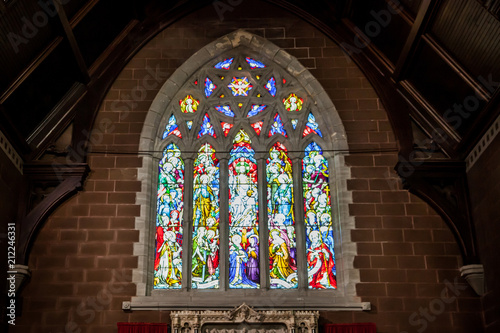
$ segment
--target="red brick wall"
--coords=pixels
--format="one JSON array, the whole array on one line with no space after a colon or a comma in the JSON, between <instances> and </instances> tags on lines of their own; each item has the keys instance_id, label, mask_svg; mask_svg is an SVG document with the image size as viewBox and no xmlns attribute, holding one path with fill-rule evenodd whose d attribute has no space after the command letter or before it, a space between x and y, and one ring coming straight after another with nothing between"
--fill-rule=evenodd
<instances>
[{"instance_id":1,"label":"red brick wall","mask_svg":"<svg viewBox=\"0 0 500 333\"><path fill-rule=\"evenodd\" d=\"M468 176L471 200L481 262L484 266L485 272L485 278L487 291L483 298L484 314L487 333L500 332L500 307L499 303L500 295L500 269L498 257L500 250L500 220L498 212L500 204L500 136L497 136L469 171Z\"/></svg>"},{"instance_id":2,"label":"red brick wall","mask_svg":"<svg viewBox=\"0 0 500 333\"><path fill-rule=\"evenodd\" d=\"M134 243L138 241L138 232L134 230L134 218L140 214L139 206L135 204L135 197L140 188L136 170L141 164L141 157L94 153L88 158L92 172L81 192L61 206L46 223L33 247L29 265L33 271L32 280L24 291L24 310L13 332L63 332L66 324L69 332L116 332L116 321L169 322L169 312L149 311L122 312L121 303L136 294L130 275L138 260L132 255ZM397 156L393 154L348 155L345 160L352 168L352 178L347 182L354 197L349 212L356 219L356 227L351 236L358 245L355 267L360 269L361 283L356 286L359 297L372 303L372 312L322 312L321 323L340 322L376 322L379 332L415 332L425 324L412 313L430 308L426 332L478 332L482 324L480 303L469 288L460 291L457 300L444 282L458 280L462 287L465 282L459 276L460 257L451 232L427 204L403 190L393 171ZM146 68L159 68L167 77L193 53L216 38L240 28L265 37L299 59L321 83L333 101L344 123L351 149L396 147L395 139L383 107L370 84L359 69L343 55L337 45L311 26L295 17L268 5L264 9L255 7L253 2L244 2L221 20L211 6L181 20L165 30L140 51L124 69L111 88L100 109L93 138L93 151L137 151L143 121L160 84L139 93L144 88L143 79L151 74ZM244 14L245 19L236 21L230 18ZM442 296L449 302L442 310Z\"/></svg>"}]
</instances>

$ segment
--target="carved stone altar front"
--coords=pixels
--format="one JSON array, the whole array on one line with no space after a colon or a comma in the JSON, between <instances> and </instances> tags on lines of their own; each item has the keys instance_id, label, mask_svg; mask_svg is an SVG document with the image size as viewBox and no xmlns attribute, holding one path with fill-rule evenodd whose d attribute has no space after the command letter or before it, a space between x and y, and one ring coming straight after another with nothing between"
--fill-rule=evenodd
<instances>
[{"instance_id":1,"label":"carved stone altar front","mask_svg":"<svg viewBox=\"0 0 500 333\"><path fill-rule=\"evenodd\" d=\"M227 311L205 310L207 311L171 311L171 318L173 333L288 333L317 333L317 323L319 315L319 311L277 311L273 310L257 311L245 304L243 304L233 310Z\"/></svg>"}]
</instances>

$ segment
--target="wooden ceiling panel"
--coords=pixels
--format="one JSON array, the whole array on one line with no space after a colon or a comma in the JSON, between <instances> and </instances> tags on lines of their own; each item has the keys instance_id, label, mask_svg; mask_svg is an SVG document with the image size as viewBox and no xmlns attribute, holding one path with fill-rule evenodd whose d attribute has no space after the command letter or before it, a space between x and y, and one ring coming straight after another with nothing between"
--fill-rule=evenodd
<instances>
[{"instance_id":1,"label":"wooden ceiling panel","mask_svg":"<svg viewBox=\"0 0 500 333\"><path fill-rule=\"evenodd\" d=\"M439 54L428 42L422 42L417 50L412 63L408 72L408 79L424 98L431 104L433 108L455 132L462 136L469 130L472 123L486 103L483 99L477 98L474 90Z\"/></svg>"},{"instance_id":2,"label":"wooden ceiling panel","mask_svg":"<svg viewBox=\"0 0 500 333\"><path fill-rule=\"evenodd\" d=\"M440 8L434 22L432 29L432 33L444 46L470 73L479 83L483 83L480 77L486 78L490 74L496 78L500 78L500 21L485 9L478 1L460 0L446 0Z\"/></svg>"}]
</instances>

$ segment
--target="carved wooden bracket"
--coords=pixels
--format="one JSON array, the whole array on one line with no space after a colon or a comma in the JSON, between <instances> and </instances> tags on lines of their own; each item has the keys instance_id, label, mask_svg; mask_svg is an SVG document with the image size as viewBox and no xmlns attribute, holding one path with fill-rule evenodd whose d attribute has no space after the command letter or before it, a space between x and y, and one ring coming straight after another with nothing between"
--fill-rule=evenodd
<instances>
[{"instance_id":1,"label":"carved wooden bracket","mask_svg":"<svg viewBox=\"0 0 500 333\"><path fill-rule=\"evenodd\" d=\"M403 181L404 188L408 189L412 193L420 197L435 209L441 216L450 228L456 239L460 249L463 259L464 265L479 263L477 251L475 232L471 214L468 187L466 175L465 162L441 161L413 161L409 162L400 162L396 165L395 169Z\"/></svg>"},{"instance_id":2,"label":"carved wooden bracket","mask_svg":"<svg viewBox=\"0 0 500 333\"><path fill-rule=\"evenodd\" d=\"M19 234L17 250L17 263L27 265L29 254L29 249L36 234L49 214L66 199L75 193L81 188L84 181L90 170L89 166L85 163L69 164L24 164L24 173L28 179L28 185L32 193L34 188L38 187L49 188L48 192L43 194L38 200L33 200L33 196L25 201L28 207L27 213L18 226Z\"/></svg>"}]
</instances>

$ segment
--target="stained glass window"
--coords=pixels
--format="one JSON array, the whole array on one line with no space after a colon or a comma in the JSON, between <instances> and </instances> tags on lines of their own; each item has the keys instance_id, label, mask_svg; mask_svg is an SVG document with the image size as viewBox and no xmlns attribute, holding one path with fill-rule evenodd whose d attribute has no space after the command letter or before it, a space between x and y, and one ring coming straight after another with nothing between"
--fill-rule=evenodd
<instances>
[{"instance_id":1,"label":"stained glass window","mask_svg":"<svg viewBox=\"0 0 500 333\"><path fill-rule=\"evenodd\" d=\"M271 95L271 96L275 97L277 92L276 83L276 81L274 77L271 77L266 84L265 88L266 88Z\"/></svg>"},{"instance_id":2,"label":"stained glass window","mask_svg":"<svg viewBox=\"0 0 500 333\"><path fill-rule=\"evenodd\" d=\"M194 99L191 95L187 95L184 99L180 100L179 103L181 110L184 113L193 113L197 111L198 106L200 103L198 100Z\"/></svg>"},{"instance_id":3,"label":"stained glass window","mask_svg":"<svg viewBox=\"0 0 500 333\"><path fill-rule=\"evenodd\" d=\"M235 58L228 58L230 59L226 59L218 63L213 67L217 69L222 69L229 70L232 63L234 59Z\"/></svg>"},{"instance_id":4,"label":"stained glass window","mask_svg":"<svg viewBox=\"0 0 500 333\"><path fill-rule=\"evenodd\" d=\"M169 119L166 129L163 135L163 139L170 135L174 135L180 138L182 138L181 132L179 130L178 126L176 122L176 119L174 115L172 115Z\"/></svg>"},{"instance_id":5,"label":"stained glass window","mask_svg":"<svg viewBox=\"0 0 500 333\"><path fill-rule=\"evenodd\" d=\"M154 269L154 287L157 289L174 289L181 288L182 276L182 251L183 231L182 222L183 200L184 178L184 164L181 158L181 153L179 147L171 142L164 151L163 156L159 164L159 173L157 197L156 239Z\"/></svg>"},{"instance_id":6,"label":"stained glass window","mask_svg":"<svg viewBox=\"0 0 500 333\"><path fill-rule=\"evenodd\" d=\"M248 92L253 88L253 85L248 81L250 80L246 77L233 77L232 81L228 86L231 90L233 96L248 96Z\"/></svg>"},{"instance_id":7,"label":"stained glass window","mask_svg":"<svg viewBox=\"0 0 500 333\"><path fill-rule=\"evenodd\" d=\"M262 131L263 121L258 121L260 122L252 123L251 125L252 127L255 131L257 135L260 135L261 131Z\"/></svg>"},{"instance_id":8,"label":"stained glass window","mask_svg":"<svg viewBox=\"0 0 500 333\"><path fill-rule=\"evenodd\" d=\"M198 138L199 138L205 135L209 135L215 138L216 138L216 135L213 127L210 121L208 114L205 114L203 121L201 125L201 128L198 134Z\"/></svg>"},{"instance_id":9,"label":"stained glass window","mask_svg":"<svg viewBox=\"0 0 500 333\"><path fill-rule=\"evenodd\" d=\"M287 134L280 116L279 114L276 114L274 118L274 120L271 126L271 128L269 132L269 137L270 137L276 134L280 134L286 137L287 137Z\"/></svg>"},{"instance_id":10,"label":"stained glass window","mask_svg":"<svg viewBox=\"0 0 500 333\"><path fill-rule=\"evenodd\" d=\"M323 137L321 130L319 129L319 125L316 121L314 115L311 113L310 113L307 120L306 127L304 130L303 135L303 137L307 136L307 135L312 133L316 134L321 137Z\"/></svg>"},{"instance_id":11,"label":"stained glass window","mask_svg":"<svg viewBox=\"0 0 500 333\"><path fill-rule=\"evenodd\" d=\"M229 232L229 287L241 289L250 288L258 288L260 284L260 272L259 263L260 255L259 246L258 201L257 162L255 158L255 152L252 148L250 137L241 129L235 136L229 160Z\"/></svg>"},{"instance_id":12,"label":"stained glass window","mask_svg":"<svg viewBox=\"0 0 500 333\"><path fill-rule=\"evenodd\" d=\"M296 94L292 93L285 99L283 99L284 106L287 111L302 111L303 99L298 97Z\"/></svg>"},{"instance_id":13,"label":"stained glass window","mask_svg":"<svg viewBox=\"0 0 500 333\"><path fill-rule=\"evenodd\" d=\"M307 93L285 73L272 66L271 62L257 57L236 55L219 62L214 61L195 74L178 94L169 110L168 122L158 137L169 141L159 164L154 270L154 289L219 289L223 286L230 289L267 289L276 290L306 288L336 290L336 272L328 162L321 147L315 142L309 143L312 137L322 137L320 111L317 104L308 102ZM193 170L192 188L187 189L190 198L184 198L184 166L179 146L185 146L189 156L195 151L193 158L185 159L187 170ZM303 144L304 140L309 140L304 157L295 167L302 165L302 174L293 175L291 153ZM186 204L192 212L188 235L184 241L182 217L184 210L184 199L193 201ZM266 210L259 215L259 192L267 198L261 198ZM264 166L262 179L257 177L257 164ZM297 193L304 204L294 205ZM228 202L221 202L221 193L228 196ZM189 253L182 262L182 252ZM226 179L220 179L221 174L227 174ZM182 276L183 264L187 276ZM304 272L299 272L299 267L304 267ZM262 151L257 155L256 146ZM305 232L303 239L296 239ZM195 149L192 142L198 142ZM220 223L228 224L220 228ZM220 239L221 229L224 233Z\"/></svg>"},{"instance_id":14,"label":"stained glass window","mask_svg":"<svg viewBox=\"0 0 500 333\"><path fill-rule=\"evenodd\" d=\"M193 207L192 254L192 287L200 289L214 289L219 288L219 180L219 162L215 156L215 150L208 144L204 144L200 149L197 157L194 162Z\"/></svg>"},{"instance_id":15,"label":"stained glass window","mask_svg":"<svg viewBox=\"0 0 500 333\"><path fill-rule=\"evenodd\" d=\"M211 96L213 92L217 87L210 78L207 77L205 80L205 93L206 97L210 97Z\"/></svg>"},{"instance_id":16,"label":"stained glass window","mask_svg":"<svg viewBox=\"0 0 500 333\"><path fill-rule=\"evenodd\" d=\"M226 115L226 116L233 117L235 116L234 112L232 111L230 106L215 106L216 110Z\"/></svg>"},{"instance_id":17,"label":"stained glass window","mask_svg":"<svg viewBox=\"0 0 500 333\"><path fill-rule=\"evenodd\" d=\"M225 122L221 122L221 126L224 134L227 138L227 136L229 133L229 132L234 125L234 124L229 123Z\"/></svg>"},{"instance_id":18,"label":"stained glass window","mask_svg":"<svg viewBox=\"0 0 500 333\"><path fill-rule=\"evenodd\" d=\"M258 61L249 57L247 57L245 58L247 62L250 66L251 69L260 68L264 68L267 66L261 62Z\"/></svg>"},{"instance_id":19,"label":"stained glass window","mask_svg":"<svg viewBox=\"0 0 500 333\"><path fill-rule=\"evenodd\" d=\"M249 112L248 113L247 117L251 117L256 115L263 111L267 106L268 105L252 105L252 106Z\"/></svg>"},{"instance_id":20,"label":"stained glass window","mask_svg":"<svg viewBox=\"0 0 500 333\"><path fill-rule=\"evenodd\" d=\"M297 266L297 254L296 247L294 205L293 189L292 166L291 160L287 157L287 150L284 145L278 142L271 148L267 162L266 172L267 178L267 201L269 240L270 284L271 289L290 289L298 287Z\"/></svg>"},{"instance_id":21,"label":"stained glass window","mask_svg":"<svg viewBox=\"0 0 500 333\"><path fill-rule=\"evenodd\" d=\"M308 269L308 281L309 289L336 289L336 270L334 252L333 228L331 212L331 198L330 194L328 162L318 144L312 142L306 147L302 165L303 181L303 189L306 235L306 245Z\"/></svg>"}]
</instances>

